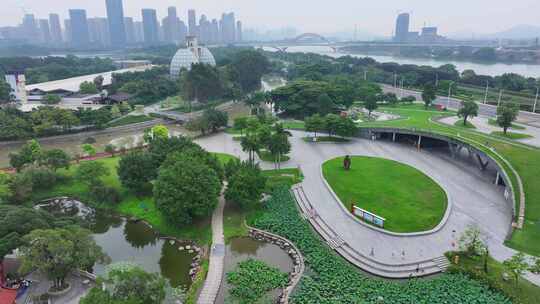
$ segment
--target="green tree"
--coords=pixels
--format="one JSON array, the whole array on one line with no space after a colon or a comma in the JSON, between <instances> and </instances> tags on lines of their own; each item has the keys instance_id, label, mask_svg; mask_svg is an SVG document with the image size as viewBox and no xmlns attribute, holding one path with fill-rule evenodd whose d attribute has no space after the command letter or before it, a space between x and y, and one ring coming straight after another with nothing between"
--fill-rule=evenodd
<instances>
[{"instance_id":1,"label":"green tree","mask_svg":"<svg viewBox=\"0 0 540 304\"><path fill-rule=\"evenodd\" d=\"M112 118L118 118L123 114L120 111L119 107L117 105L113 105L111 108L111 114Z\"/></svg>"},{"instance_id":2,"label":"green tree","mask_svg":"<svg viewBox=\"0 0 540 304\"><path fill-rule=\"evenodd\" d=\"M10 177L9 184L8 184L10 195L9 201L16 204L22 204L27 202L32 194L33 186L32 180L32 176L20 172Z\"/></svg>"},{"instance_id":3,"label":"green tree","mask_svg":"<svg viewBox=\"0 0 540 304\"><path fill-rule=\"evenodd\" d=\"M256 152L259 151L262 146L261 145L259 138L256 133L252 133L250 134L246 134L248 135L242 137L241 142L241 146L243 151L248 153L248 158L250 163L253 164L254 162L254 157Z\"/></svg>"},{"instance_id":4,"label":"green tree","mask_svg":"<svg viewBox=\"0 0 540 304\"><path fill-rule=\"evenodd\" d=\"M502 128L503 128L504 134L506 134L508 129L512 126L512 124L517 118L519 111L519 106L509 103L507 104L503 104L498 107L497 108L497 118L496 120L498 125Z\"/></svg>"},{"instance_id":5,"label":"green tree","mask_svg":"<svg viewBox=\"0 0 540 304\"><path fill-rule=\"evenodd\" d=\"M249 97L244 100L244 102L250 109L250 114L252 114L259 115L260 109L262 104L267 103L269 99L269 97L268 93L264 92L255 92Z\"/></svg>"},{"instance_id":6,"label":"green tree","mask_svg":"<svg viewBox=\"0 0 540 304\"><path fill-rule=\"evenodd\" d=\"M62 168L69 169L71 158L67 153L60 149L54 149L50 150L46 150L40 155L39 162L40 165L45 166L55 171Z\"/></svg>"},{"instance_id":7,"label":"green tree","mask_svg":"<svg viewBox=\"0 0 540 304\"><path fill-rule=\"evenodd\" d=\"M201 118L206 121L207 121L208 128L209 128L211 132L216 132L221 128L226 127L228 123L228 115L226 112L220 111L214 108L209 108L204 111Z\"/></svg>"},{"instance_id":8,"label":"green tree","mask_svg":"<svg viewBox=\"0 0 540 304\"><path fill-rule=\"evenodd\" d=\"M0 172L0 205L6 203L11 196L11 191L9 186L10 180L10 179L9 175L3 172Z\"/></svg>"},{"instance_id":9,"label":"green tree","mask_svg":"<svg viewBox=\"0 0 540 304\"><path fill-rule=\"evenodd\" d=\"M228 179L228 185L225 193L225 197L228 201L236 203L242 208L246 209L251 207L260 201L264 189L266 184L266 178L262 173L261 169L257 166L252 165L247 162L238 163L238 168L234 170L234 172Z\"/></svg>"},{"instance_id":10,"label":"green tree","mask_svg":"<svg viewBox=\"0 0 540 304\"><path fill-rule=\"evenodd\" d=\"M80 164L77 168L75 173L75 177L79 182L84 184L91 188L97 187L102 185L102 178L109 175L110 173L109 169L100 161L85 161Z\"/></svg>"},{"instance_id":11,"label":"green tree","mask_svg":"<svg viewBox=\"0 0 540 304\"><path fill-rule=\"evenodd\" d=\"M481 255L486 250L486 246L482 240L482 234L478 226L474 225L469 225L466 229L462 234L458 242L459 249L464 252L470 257L475 256Z\"/></svg>"},{"instance_id":12,"label":"green tree","mask_svg":"<svg viewBox=\"0 0 540 304\"><path fill-rule=\"evenodd\" d=\"M151 181L157 177L157 167L154 160L150 154L146 152L132 152L124 156L120 159L117 171L118 172L118 176L123 186L137 194L143 194L151 191L152 187Z\"/></svg>"},{"instance_id":13,"label":"green tree","mask_svg":"<svg viewBox=\"0 0 540 304\"><path fill-rule=\"evenodd\" d=\"M92 144L86 143L82 145L81 144L81 149L83 152L85 156L87 156L91 157L96 155L96 150Z\"/></svg>"},{"instance_id":14,"label":"green tree","mask_svg":"<svg viewBox=\"0 0 540 304\"><path fill-rule=\"evenodd\" d=\"M520 252L519 252L503 262L504 267L513 275L516 285L516 287L518 287L519 279L529 268L529 264L528 264L524 253Z\"/></svg>"},{"instance_id":15,"label":"green tree","mask_svg":"<svg viewBox=\"0 0 540 304\"><path fill-rule=\"evenodd\" d=\"M13 100L12 90L9 84L2 79L0 79L0 105L11 103Z\"/></svg>"},{"instance_id":16,"label":"green tree","mask_svg":"<svg viewBox=\"0 0 540 304\"><path fill-rule=\"evenodd\" d=\"M104 148L104 150L105 152L111 154L114 158L116 151L116 147L112 144L107 144Z\"/></svg>"},{"instance_id":17,"label":"green tree","mask_svg":"<svg viewBox=\"0 0 540 304\"><path fill-rule=\"evenodd\" d=\"M234 119L234 124L233 122L234 129L238 130L240 131L242 136L244 131L248 126L247 121L248 117L238 117Z\"/></svg>"},{"instance_id":18,"label":"green tree","mask_svg":"<svg viewBox=\"0 0 540 304\"><path fill-rule=\"evenodd\" d=\"M259 89L261 85L261 79L264 74L267 73L269 66L269 62L266 56L264 56L261 52L253 50L244 50L237 53L232 60L231 65L231 77L234 82L238 84L239 87L245 94Z\"/></svg>"},{"instance_id":19,"label":"green tree","mask_svg":"<svg viewBox=\"0 0 540 304\"><path fill-rule=\"evenodd\" d=\"M429 106L430 106L436 98L436 88L431 84L426 84L423 89L422 95L422 99L424 102L426 110Z\"/></svg>"},{"instance_id":20,"label":"green tree","mask_svg":"<svg viewBox=\"0 0 540 304\"><path fill-rule=\"evenodd\" d=\"M84 81L84 82L80 84L79 92L82 94L96 94L99 92L97 87L95 83L87 81Z\"/></svg>"},{"instance_id":21,"label":"green tree","mask_svg":"<svg viewBox=\"0 0 540 304\"><path fill-rule=\"evenodd\" d=\"M21 272L25 273L35 269L39 272L45 274L53 283L53 287L59 290L66 289L66 284L65 279L73 270L80 269L88 270L97 262L106 262L107 258L100 247L96 243L92 236L92 232L77 226L72 226L68 228L48 229L40 229L34 230L27 235L23 237L23 244L20 248L21 258Z\"/></svg>"},{"instance_id":22,"label":"green tree","mask_svg":"<svg viewBox=\"0 0 540 304\"><path fill-rule=\"evenodd\" d=\"M151 128L152 138L168 138L169 136L169 131L167 127L163 125L156 125Z\"/></svg>"},{"instance_id":23,"label":"green tree","mask_svg":"<svg viewBox=\"0 0 540 304\"><path fill-rule=\"evenodd\" d=\"M368 116L371 117L371 113L378 108L377 98L378 97L374 96L366 99L364 103L364 107L367 111L368 109Z\"/></svg>"},{"instance_id":24,"label":"green tree","mask_svg":"<svg viewBox=\"0 0 540 304\"><path fill-rule=\"evenodd\" d=\"M327 93L322 93L324 94L319 95L317 99L317 105L319 109L318 113L324 116L328 114L333 113L336 106L330 97Z\"/></svg>"},{"instance_id":25,"label":"green tree","mask_svg":"<svg viewBox=\"0 0 540 304\"><path fill-rule=\"evenodd\" d=\"M58 95L54 94L46 94L43 100L44 103L50 105L56 104L60 103L61 99L62 98Z\"/></svg>"},{"instance_id":26,"label":"green tree","mask_svg":"<svg viewBox=\"0 0 540 304\"><path fill-rule=\"evenodd\" d=\"M305 127L306 131L310 132L314 132L315 139L317 136L317 132L319 132L323 130L325 130L325 119L318 114L305 118Z\"/></svg>"},{"instance_id":27,"label":"green tree","mask_svg":"<svg viewBox=\"0 0 540 304\"><path fill-rule=\"evenodd\" d=\"M185 75L181 79L182 92L185 100L195 100L201 102L206 102L210 100L214 100L220 98L224 93L222 78L217 68L206 64L193 64L190 70L185 73Z\"/></svg>"},{"instance_id":28,"label":"green tree","mask_svg":"<svg viewBox=\"0 0 540 304\"><path fill-rule=\"evenodd\" d=\"M336 135L343 137L350 137L355 135L357 130L357 127L353 120L349 117L341 117L339 124L337 126L336 131Z\"/></svg>"},{"instance_id":29,"label":"green tree","mask_svg":"<svg viewBox=\"0 0 540 304\"><path fill-rule=\"evenodd\" d=\"M335 114L329 114L325 116L325 122L326 130L328 134L330 137L334 135L339 127L341 120L340 116Z\"/></svg>"},{"instance_id":30,"label":"green tree","mask_svg":"<svg viewBox=\"0 0 540 304\"><path fill-rule=\"evenodd\" d=\"M22 146L18 153L10 153L9 155L10 161L10 165L18 171L20 171L25 165L33 163L40 159L42 151L40 145L38 141L34 139L32 139Z\"/></svg>"},{"instance_id":31,"label":"green tree","mask_svg":"<svg viewBox=\"0 0 540 304\"><path fill-rule=\"evenodd\" d=\"M168 287L167 282L163 277L156 273L148 273L138 266L133 264L125 263L117 263L108 266L106 274L98 279L99 286L92 288L89 292L80 302L82 304L93 304L97 303L104 304L160 304L165 302Z\"/></svg>"},{"instance_id":32,"label":"green tree","mask_svg":"<svg viewBox=\"0 0 540 304\"><path fill-rule=\"evenodd\" d=\"M478 111L479 107L477 103L473 101L463 101L461 107L458 111L458 117L463 118L463 122L465 127L467 124L467 119L470 117L475 117L478 115Z\"/></svg>"},{"instance_id":33,"label":"green tree","mask_svg":"<svg viewBox=\"0 0 540 304\"><path fill-rule=\"evenodd\" d=\"M217 204L218 198L221 188L221 181L218 173L205 163L198 157L178 152L169 156L159 171L158 177L154 184L154 197L157 207L171 224L177 226L182 226L190 224L193 220L199 218L209 215Z\"/></svg>"},{"instance_id":34,"label":"green tree","mask_svg":"<svg viewBox=\"0 0 540 304\"><path fill-rule=\"evenodd\" d=\"M282 156L288 154L291 150L291 145L288 138L287 134L276 133L271 135L269 142L267 144L267 148L274 158L274 163L279 170Z\"/></svg>"}]
</instances>

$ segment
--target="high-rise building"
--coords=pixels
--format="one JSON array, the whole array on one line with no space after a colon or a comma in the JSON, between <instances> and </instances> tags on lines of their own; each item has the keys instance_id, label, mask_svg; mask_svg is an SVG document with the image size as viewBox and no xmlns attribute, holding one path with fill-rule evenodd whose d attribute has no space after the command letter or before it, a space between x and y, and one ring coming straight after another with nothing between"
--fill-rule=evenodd
<instances>
[{"instance_id":1,"label":"high-rise building","mask_svg":"<svg viewBox=\"0 0 540 304\"><path fill-rule=\"evenodd\" d=\"M197 36L198 34L197 24L196 17L196 11L192 9L191 9L189 10L188 11L188 17L189 35L192 36Z\"/></svg>"},{"instance_id":2,"label":"high-rise building","mask_svg":"<svg viewBox=\"0 0 540 304\"><path fill-rule=\"evenodd\" d=\"M217 19L213 19L212 21L211 30L211 34L212 38L211 39L212 43L219 43L220 41L220 34L219 25Z\"/></svg>"},{"instance_id":3,"label":"high-rise building","mask_svg":"<svg viewBox=\"0 0 540 304\"><path fill-rule=\"evenodd\" d=\"M67 42L71 42L71 35L72 37L71 28L71 23L70 19L65 19L64 22L64 41Z\"/></svg>"},{"instance_id":4,"label":"high-rise building","mask_svg":"<svg viewBox=\"0 0 540 304\"><path fill-rule=\"evenodd\" d=\"M37 42L39 39L39 35L37 23L35 18L33 14L25 14L23 18L23 21L21 26L21 30L22 38L26 39L31 42Z\"/></svg>"},{"instance_id":5,"label":"high-rise building","mask_svg":"<svg viewBox=\"0 0 540 304\"><path fill-rule=\"evenodd\" d=\"M89 39L93 44L97 44L103 47L107 47L107 46L111 45L111 39L108 18L102 18L96 17L98 18L88 18L89 35Z\"/></svg>"},{"instance_id":6,"label":"high-rise building","mask_svg":"<svg viewBox=\"0 0 540 304\"><path fill-rule=\"evenodd\" d=\"M406 42L408 39L409 34L410 14L408 13L402 13L398 15L396 22L396 26L394 40L397 42Z\"/></svg>"},{"instance_id":7,"label":"high-rise building","mask_svg":"<svg viewBox=\"0 0 540 304\"><path fill-rule=\"evenodd\" d=\"M76 47L85 46L89 44L89 32L87 19L86 10L82 9L70 9L69 12L70 17L71 33L71 44Z\"/></svg>"},{"instance_id":8,"label":"high-rise building","mask_svg":"<svg viewBox=\"0 0 540 304\"><path fill-rule=\"evenodd\" d=\"M178 43L180 40L180 21L177 15L176 7L168 7L168 13L167 17L163 18L163 22L162 22L164 41L169 42Z\"/></svg>"},{"instance_id":9,"label":"high-rise building","mask_svg":"<svg viewBox=\"0 0 540 304\"><path fill-rule=\"evenodd\" d=\"M211 24L208 20L206 16L207 15L202 14L199 21L199 40L203 43L209 43L211 39Z\"/></svg>"},{"instance_id":10,"label":"high-rise building","mask_svg":"<svg viewBox=\"0 0 540 304\"><path fill-rule=\"evenodd\" d=\"M242 23L239 19L236 24L236 40L237 42L241 42L243 39L243 32Z\"/></svg>"},{"instance_id":11,"label":"high-rise building","mask_svg":"<svg viewBox=\"0 0 540 304\"><path fill-rule=\"evenodd\" d=\"M138 21L136 21L135 23L134 21L134 26L135 42L139 43L144 42L144 27L142 22Z\"/></svg>"},{"instance_id":12,"label":"high-rise building","mask_svg":"<svg viewBox=\"0 0 540 304\"><path fill-rule=\"evenodd\" d=\"M142 9L143 28L144 34L144 42L149 45L156 44L159 40L159 28L156 11L155 9Z\"/></svg>"},{"instance_id":13,"label":"high-rise building","mask_svg":"<svg viewBox=\"0 0 540 304\"><path fill-rule=\"evenodd\" d=\"M122 0L106 0L106 4L108 24L110 36L110 41L112 46L121 47L125 45L126 41L126 35L124 23L124 18L123 5Z\"/></svg>"},{"instance_id":14,"label":"high-rise building","mask_svg":"<svg viewBox=\"0 0 540 304\"><path fill-rule=\"evenodd\" d=\"M48 19L40 19L39 21L40 41L46 44L50 44L51 42L51 35L49 23Z\"/></svg>"},{"instance_id":15,"label":"high-rise building","mask_svg":"<svg viewBox=\"0 0 540 304\"><path fill-rule=\"evenodd\" d=\"M134 43L136 42L135 33L134 22L132 17L125 17L124 20L124 24L126 36L126 42L129 43Z\"/></svg>"},{"instance_id":16,"label":"high-rise building","mask_svg":"<svg viewBox=\"0 0 540 304\"><path fill-rule=\"evenodd\" d=\"M62 31L60 23L60 19L58 14L49 14L49 22L51 37L51 42L54 43L61 43L62 41Z\"/></svg>"},{"instance_id":17,"label":"high-rise building","mask_svg":"<svg viewBox=\"0 0 540 304\"><path fill-rule=\"evenodd\" d=\"M224 13L222 14L221 25L221 38L222 42L230 44L235 42L236 38L236 27L235 16L233 12L229 13Z\"/></svg>"},{"instance_id":18,"label":"high-rise building","mask_svg":"<svg viewBox=\"0 0 540 304\"><path fill-rule=\"evenodd\" d=\"M188 28L186 24L181 20L179 22L179 42L182 43L186 41L186 37L188 36Z\"/></svg>"}]
</instances>

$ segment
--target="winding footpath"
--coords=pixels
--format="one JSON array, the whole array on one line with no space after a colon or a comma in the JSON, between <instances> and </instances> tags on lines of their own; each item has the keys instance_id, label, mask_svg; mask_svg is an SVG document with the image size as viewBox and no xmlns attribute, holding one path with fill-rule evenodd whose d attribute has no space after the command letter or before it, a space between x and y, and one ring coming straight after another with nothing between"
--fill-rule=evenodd
<instances>
[{"instance_id":1,"label":"winding footpath","mask_svg":"<svg viewBox=\"0 0 540 304\"><path fill-rule=\"evenodd\" d=\"M212 217L212 245L209 260L209 270L203 287L197 302L199 304L214 304L222 282L224 268L225 246L223 230L223 215L225 200L223 196L221 196L217 207L214 211Z\"/></svg>"},{"instance_id":2,"label":"winding footpath","mask_svg":"<svg viewBox=\"0 0 540 304\"><path fill-rule=\"evenodd\" d=\"M305 142L302 138L307 133L294 131L291 140L292 148L291 159L283 167L300 167L305 177L304 181L292 191L304 215L331 247L352 263L369 272L386 277L407 277L418 274L416 270L420 269L420 275L443 271L447 263L443 257L445 252L457 249L457 242L463 231L470 225L477 225L485 236L492 256L499 262L509 258L517 252L505 246L504 241L511 232L512 214L512 203L504 199L504 188L494 185L496 172L490 170L480 171L473 162L465 157L457 160L446 154L415 149L411 146L382 141L374 141L358 138L343 144L313 143ZM450 210L446 221L433 231L411 235L397 235L378 231L369 226L361 224L346 211L326 183L321 173L321 166L325 161L345 155L353 155L379 157L397 161L415 167L438 183L447 193ZM247 159L238 142L233 141L231 135L222 133L196 140L200 145L209 151L229 153L243 159ZM540 278L529 273L524 276L535 284L540 285ZM272 169L273 164L262 162L260 166L264 169Z\"/></svg>"}]
</instances>

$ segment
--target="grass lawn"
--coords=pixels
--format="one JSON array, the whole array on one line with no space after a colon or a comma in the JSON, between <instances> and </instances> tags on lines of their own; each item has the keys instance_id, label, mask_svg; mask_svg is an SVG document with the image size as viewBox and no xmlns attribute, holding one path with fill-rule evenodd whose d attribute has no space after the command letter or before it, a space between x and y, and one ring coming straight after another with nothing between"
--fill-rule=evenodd
<instances>
[{"instance_id":1,"label":"grass lawn","mask_svg":"<svg viewBox=\"0 0 540 304\"><path fill-rule=\"evenodd\" d=\"M350 140L345 138L333 136L318 136L316 137L316 141L314 141L314 137L310 136L306 137L304 137L303 140L307 142L329 142L338 143L349 142Z\"/></svg>"},{"instance_id":2,"label":"grass lawn","mask_svg":"<svg viewBox=\"0 0 540 304\"><path fill-rule=\"evenodd\" d=\"M526 134L519 133L507 132L506 134L502 131L495 131L491 133L492 135L504 137L510 139L516 140L521 139L533 138L533 136Z\"/></svg>"},{"instance_id":3,"label":"grass lawn","mask_svg":"<svg viewBox=\"0 0 540 304\"><path fill-rule=\"evenodd\" d=\"M496 284L501 291L515 303L530 304L536 304L540 298L540 287L537 286L522 278L519 280L517 286L512 276L508 281L503 280L502 273L507 272L502 264L490 257L488 259L488 273L484 273L484 262L483 257L468 257L462 254L459 254L459 265L452 264L449 270L450 272L457 271L465 272L474 277L483 277ZM448 253L447 256L452 260L457 253Z\"/></svg>"},{"instance_id":4,"label":"grass lawn","mask_svg":"<svg viewBox=\"0 0 540 304\"><path fill-rule=\"evenodd\" d=\"M514 124L512 124L510 128L516 130L524 130L527 128L520 125ZM492 119L488 119L488 124L493 126L500 127L497 123L496 119L490 118Z\"/></svg>"},{"instance_id":5,"label":"grass lawn","mask_svg":"<svg viewBox=\"0 0 540 304\"><path fill-rule=\"evenodd\" d=\"M385 121L358 124L362 127L390 127L422 130L457 138L459 133L459 140L469 143L496 159L503 166L516 190L514 194L518 205L520 195L516 176L512 172L499 156L495 155L487 146L491 147L504 158L509 161L522 179L526 201L525 223L522 230L514 230L510 240L505 243L512 248L540 257L540 224L540 187L538 187L538 172L540 172L540 149L524 145L517 142L499 137L495 137L472 130L450 126L434 121L436 117L456 115L451 111L426 111L419 103L411 105L401 105L395 108L385 107L379 109L400 115L408 118L403 120Z\"/></svg>"},{"instance_id":6,"label":"grass lawn","mask_svg":"<svg viewBox=\"0 0 540 304\"><path fill-rule=\"evenodd\" d=\"M476 129L476 126L469 121L468 120L465 126L462 118L454 123L454 126L464 128L472 129Z\"/></svg>"},{"instance_id":7,"label":"grass lawn","mask_svg":"<svg viewBox=\"0 0 540 304\"><path fill-rule=\"evenodd\" d=\"M127 125L131 124L144 122L153 120L154 119L150 117L145 115L126 115L118 120L108 124L107 126L110 127L115 127Z\"/></svg>"},{"instance_id":8,"label":"grass lawn","mask_svg":"<svg viewBox=\"0 0 540 304\"><path fill-rule=\"evenodd\" d=\"M275 158L269 151L265 150L260 150L258 153L259 158L263 161L268 162L277 162L277 155ZM290 157L286 155L282 155L281 157L281 161L279 162L285 162L291 159L290 158Z\"/></svg>"},{"instance_id":9,"label":"grass lawn","mask_svg":"<svg viewBox=\"0 0 540 304\"><path fill-rule=\"evenodd\" d=\"M305 125L303 121L291 120L284 120L279 122L283 125L283 127L286 129L301 130L305 130Z\"/></svg>"},{"instance_id":10,"label":"grass lawn","mask_svg":"<svg viewBox=\"0 0 540 304\"><path fill-rule=\"evenodd\" d=\"M386 218L384 229L395 232L416 232L430 230L440 223L446 210L447 204L447 197L442 188L430 178L414 168L410 166L393 161L379 158L353 156L351 170L346 172L343 168L343 158L337 158L323 163L323 175L348 210L354 204L359 207Z\"/></svg>"}]
</instances>

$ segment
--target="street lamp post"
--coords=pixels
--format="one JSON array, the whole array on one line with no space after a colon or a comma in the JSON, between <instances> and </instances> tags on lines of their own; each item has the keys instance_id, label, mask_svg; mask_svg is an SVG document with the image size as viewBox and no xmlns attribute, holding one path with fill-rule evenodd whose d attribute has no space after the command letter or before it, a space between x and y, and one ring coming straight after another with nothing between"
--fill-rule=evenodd
<instances>
[{"instance_id":1,"label":"street lamp post","mask_svg":"<svg viewBox=\"0 0 540 304\"><path fill-rule=\"evenodd\" d=\"M488 93L489 87L489 81L486 81L486 88L484 100L484 104L488 103L487 102Z\"/></svg>"},{"instance_id":2,"label":"street lamp post","mask_svg":"<svg viewBox=\"0 0 540 304\"><path fill-rule=\"evenodd\" d=\"M400 99L403 98L404 89L403 87L404 81L405 80L401 79L401 84L400 88L401 86L400 93Z\"/></svg>"},{"instance_id":3,"label":"street lamp post","mask_svg":"<svg viewBox=\"0 0 540 304\"><path fill-rule=\"evenodd\" d=\"M394 88L398 87L397 86L397 75L394 71Z\"/></svg>"},{"instance_id":4,"label":"street lamp post","mask_svg":"<svg viewBox=\"0 0 540 304\"><path fill-rule=\"evenodd\" d=\"M536 108L538 100L540 87L537 87L537 90L535 100L533 107L533 113L536 113Z\"/></svg>"}]
</instances>

